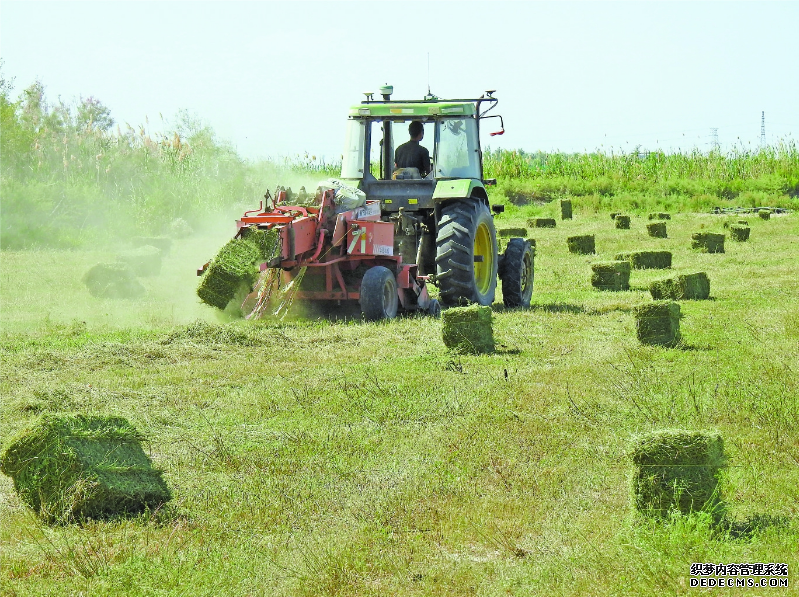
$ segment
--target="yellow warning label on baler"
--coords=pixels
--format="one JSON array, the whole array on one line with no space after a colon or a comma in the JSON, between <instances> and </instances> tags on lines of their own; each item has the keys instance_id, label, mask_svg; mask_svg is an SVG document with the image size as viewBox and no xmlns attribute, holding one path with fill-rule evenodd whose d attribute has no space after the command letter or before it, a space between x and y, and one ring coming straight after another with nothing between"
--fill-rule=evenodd
<instances>
[{"instance_id":1,"label":"yellow warning label on baler","mask_svg":"<svg viewBox=\"0 0 799 597\"><path fill-rule=\"evenodd\" d=\"M414 205L418 204L418 199L409 199L408 202L409 205Z\"/></svg>"},{"instance_id":2,"label":"yellow warning label on baler","mask_svg":"<svg viewBox=\"0 0 799 597\"><path fill-rule=\"evenodd\" d=\"M387 204L391 204L394 202L391 200L384 200L384 203Z\"/></svg>"}]
</instances>

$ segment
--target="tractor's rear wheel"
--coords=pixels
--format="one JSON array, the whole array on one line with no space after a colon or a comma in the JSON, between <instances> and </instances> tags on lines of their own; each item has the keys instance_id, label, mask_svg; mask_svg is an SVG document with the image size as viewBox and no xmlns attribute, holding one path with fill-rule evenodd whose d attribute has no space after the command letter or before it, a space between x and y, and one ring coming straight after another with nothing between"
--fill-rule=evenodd
<instances>
[{"instance_id":1,"label":"tractor's rear wheel","mask_svg":"<svg viewBox=\"0 0 799 597\"><path fill-rule=\"evenodd\" d=\"M497 279L498 260L496 234L493 219L487 207L479 201L463 199L451 202L442 208L436 243L436 280L439 285L441 303L450 306L472 302L481 305L491 305L494 301Z\"/></svg>"},{"instance_id":2,"label":"tractor's rear wheel","mask_svg":"<svg viewBox=\"0 0 799 597\"><path fill-rule=\"evenodd\" d=\"M381 266L376 266L367 270L361 282L360 295L360 301L361 311L365 319L373 321L394 318L397 314L399 300L395 275L388 268Z\"/></svg>"},{"instance_id":3,"label":"tractor's rear wheel","mask_svg":"<svg viewBox=\"0 0 799 597\"><path fill-rule=\"evenodd\" d=\"M509 308L524 307L529 307L533 290L534 274L534 251L529 242L521 238L511 238L506 248L499 272L499 276L502 283L502 290L504 305Z\"/></svg>"}]
</instances>

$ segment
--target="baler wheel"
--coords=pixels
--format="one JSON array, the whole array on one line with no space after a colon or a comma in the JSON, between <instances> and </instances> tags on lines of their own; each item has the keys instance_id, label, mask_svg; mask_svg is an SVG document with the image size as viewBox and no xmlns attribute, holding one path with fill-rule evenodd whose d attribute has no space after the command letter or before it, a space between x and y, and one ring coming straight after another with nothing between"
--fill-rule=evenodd
<instances>
[{"instance_id":1,"label":"baler wheel","mask_svg":"<svg viewBox=\"0 0 799 597\"><path fill-rule=\"evenodd\" d=\"M395 275L388 268L381 266L375 266L366 271L361 283L360 294L360 301L361 311L365 319L372 321L394 318L397 313L399 300Z\"/></svg>"}]
</instances>

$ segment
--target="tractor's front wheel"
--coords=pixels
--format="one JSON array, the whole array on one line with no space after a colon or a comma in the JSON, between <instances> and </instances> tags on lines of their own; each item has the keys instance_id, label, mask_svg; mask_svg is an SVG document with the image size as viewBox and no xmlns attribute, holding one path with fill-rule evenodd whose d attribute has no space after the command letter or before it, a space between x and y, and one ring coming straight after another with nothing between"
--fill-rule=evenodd
<instances>
[{"instance_id":1,"label":"tractor's front wheel","mask_svg":"<svg viewBox=\"0 0 799 597\"><path fill-rule=\"evenodd\" d=\"M376 266L367 270L361 282L360 295L360 301L361 311L365 319L373 321L394 318L397 314L399 300L395 275L388 268L381 266Z\"/></svg>"},{"instance_id":2,"label":"tractor's front wheel","mask_svg":"<svg viewBox=\"0 0 799 597\"><path fill-rule=\"evenodd\" d=\"M466 199L451 202L442 208L436 243L436 280L439 286L441 303L450 306L472 302L481 305L491 305L494 301L497 279L498 260L496 234L493 219L487 207L479 201Z\"/></svg>"},{"instance_id":3,"label":"tractor's front wheel","mask_svg":"<svg viewBox=\"0 0 799 597\"><path fill-rule=\"evenodd\" d=\"M502 283L502 290L504 305L509 308L522 307L529 307L533 290L534 274L534 250L528 241L522 238L511 238L506 249L499 272L499 276Z\"/></svg>"}]
</instances>

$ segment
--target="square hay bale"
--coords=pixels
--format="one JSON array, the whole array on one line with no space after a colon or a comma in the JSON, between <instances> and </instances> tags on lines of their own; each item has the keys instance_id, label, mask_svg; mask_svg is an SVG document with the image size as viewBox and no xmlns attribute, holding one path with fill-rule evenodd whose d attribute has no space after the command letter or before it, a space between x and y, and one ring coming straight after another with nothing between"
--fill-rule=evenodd
<instances>
[{"instance_id":1,"label":"square hay bale","mask_svg":"<svg viewBox=\"0 0 799 597\"><path fill-rule=\"evenodd\" d=\"M162 261L162 250L152 245L144 245L132 250L127 251L120 253L117 257L117 261L125 264L129 266L137 276L156 276L160 273Z\"/></svg>"},{"instance_id":2,"label":"square hay bale","mask_svg":"<svg viewBox=\"0 0 799 597\"><path fill-rule=\"evenodd\" d=\"M729 227L730 235L732 240L738 242L744 242L748 240L750 233L750 229L748 226L740 225L733 225Z\"/></svg>"},{"instance_id":3,"label":"square hay bale","mask_svg":"<svg viewBox=\"0 0 799 597\"><path fill-rule=\"evenodd\" d=\"M631 268L629 261L612 261L592 264L591 286L600 290L613 291L624 291L629 290L629 280Z\"/></svg>"},{"instance_id":4,"label":"square hay bale","mask_svg":"<svg viewBox=\"0 0 799 597\"><path fill-rule=\"evenodd\" d=\"M656 238L667 238L667 230L665 222L654 222L646 225L648 236Z\"/></svg>"},{"instance_id":5,"label":"square hay bale","mask_svg":"<svg viewBox=\"0 0 799 597\"><path fill-rule=\"evenodd\" d=\"M761 209L758 211L758 215L761 219L766 220L770 220L771 210L765 209Z\"/></svg>"},{"instance_id":6,"label":"square hay bale","mask_svg":"<svg viewBox=\"0 0 799 597\"><path fill-rule=\"evenodd\" d=\"M138 281L133 270L126 263L100 263L89 269L82 279L90 294L96 298L124 299L141 298L146 292L144 286Z\"/></svg>"},{"instance_id":7,"label":"square hay bale","mask_svg":"<svg viewBox=\"0 0 799 597\"><path fill-rule=\"evenodd\" d=\"M170 233L173 238L180 239L186 238L192 235L194 231L190 225L182 218L177 218L170 223Z\"/></svg>"},{"instance_id":8,"label":"square hay bale","mask_svg":"<svg viewBox=\"0 0 799 597\"><path fill-rule=\"evenodd\" d=\"M633 506L639 513L664 519L675 509L686 515L694 511L709 511L718 520L723 513L723 501L718 476L726 464L723 441L719 433L681 430L662 430L637 438L630 453L633 469L631 488Z\"/></svg>"},{"instance_id":9,"label":"square hay bale","mask_svg":"<svg viewBox=\"0 0 799 597\"><path fill-rule=\"evenodd\" d=\"M497 231L499 236L506 238L513 237L524 238L527 236L528 232L526 228L502 228Z\"/></svg>"},{"instance_id":10,"label":"square hay bale","mask_svg":"<svg viewBox=\"0 0 799 597\"><path fill-rule=\"evenodd\" d=\"M709 298L710 290L710 282L709 278L705 272L699 272L697 273L681 275L671 278L652 282L649 287L650 294L654 300L703 300Z\"/></svg>"},{"instance_id":11,"label":"square hay bale","mask_svg":"<svg viewBox=\"0 0 799 597\"><path fill-rule=\"evenodd\" d=\"M674 346L679 342L680 336L679 327L680 309L679 304L671 301L656 301L639 305L633 309L634 316L636 320L637 339L643 344L669 346Z\"/></svg>"},{"instance_id":12,"label":"square hay bale","mask_svg":"<svg viewBox=\"0 0 799 597\"><path fill-rule=\"evenodd\" d=\"M691 235L692 241L691 248L701 250L702 252L713 253L725 253L724 247L725 235L723 234L699 232Z\"/></svg>"},{"instance_id":13,"label":"square hay bale","mask_svg":"<svg viewBox=\"0 0 799 597\"><path fill-rule=\"evenodd\" d=\"M586 255L584 254L591 254L595 253L595 235L582 235L580 236L567 237L567 246L570 253Z\"/></svg>"},{"instance_id":14,"label":"square hay bale","mask_svg":"<svg viewBox=\"0 0 799 597\"><path fill-rule=\"evenodd\" d=\"M665 251L637 251L617 254L614 259L622 261L629 261L633 269L666 269L671 267L672 261L672 256L671 252Z\"/></svg>"},{"instance_id":15,"label":"square hay bale","mask_svg":"<svg viewBox=\"0 0 799 597\"><path fill-rule=\"evenodd\" d=\"M657 212L655 213L649 213L648 215L648 219L651 220L670 220L672 216L668 213L662 212Z\"/></svg>"},{"instance_id":16,"label":"square hay bale","mask_svg":"<svg viewBox=\"0 0 799 597\"><path fill-rule=\"evenodd\" d=\"M527 220L527 226L535 228L556 228L556 220L552 218L531 218Z\"/></svg>"},{"instance_id":17,"label":"square hay bale","mask_svg":"<svg viewBox=\"0 0 799 597\"><path fill-rule=\"evenodd\" d=\"M197 291L199 298L207 304L223 310L241 288L252 286L260 272L259 265L260 261L268 261L279 252L279 237L276 230L259 230L250 228L242 231L242 236L231 240L219 251L204 274Z\"/></svg>"},{"instance_id":18,"label":"square hay bale","mask_svg":"<svg viewBox=\"0 0 799 597\"><path fill-rule=\"evenodd\" d=\"M476 354L493 352L495 347L492 324L492 309L487 306L472 305L467 307L456 307L445 310L442 315L442 335L444 343L448 348L459 352Z\"/></svg>"},{"instance_id":19,"label":"square hay bale","mask_svg":"<svg viewBox=\"0 0 799 597\"><path fill-rule=\"evenodd\" d=\"M572 204L571 200L560 200L561 218L563 220L568 220L572 219L573 212L572 211Z\"/></svg>"},{"instance_id":20,"label":"square hay bale","mask_svg":"<svg viewBox=\"0 0 799 597\"><path fill-rule=\"evenodd\" d=\"M161 250L163 255L168 255L171 249L172 239L167 237L156 237L134 236L131 240L132 247L153 246Z\"/></svg>"},{"instance_id":21,"label":"square hay bale","mask_svg":"<svg viewBox=\"0 0 799 597\"><path fill-rule=\"evenodd\" d=\"M617 214L614 219L615 223L615 227L618 229L630 229L630 224L631 218L629 215Z\"/></svg>"},{"instance_id":22,"label":"square hay bale","mask_svg":"<svg viewBox=\"0 0 799 597\"><path fill-rule=\"evenodd\" d=\"M13 479L14 486L21 499L48 522L64 522L77 519L101 517L155 508L172 498L160 471L155 469L140 445L141 436L127 420L118 417L45 415L30 427L11 440L0 456L0 470Z\"/></svg>"}]
</instances>

